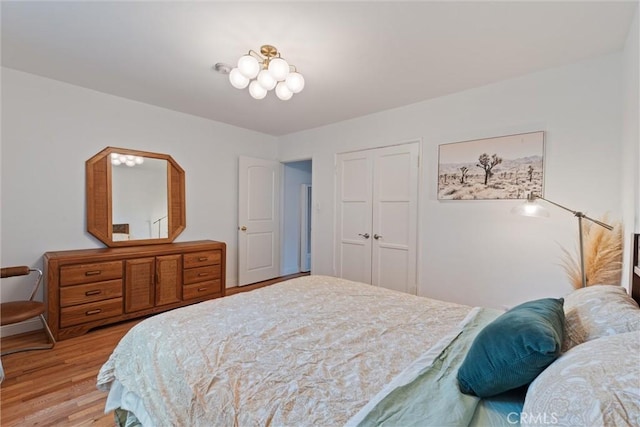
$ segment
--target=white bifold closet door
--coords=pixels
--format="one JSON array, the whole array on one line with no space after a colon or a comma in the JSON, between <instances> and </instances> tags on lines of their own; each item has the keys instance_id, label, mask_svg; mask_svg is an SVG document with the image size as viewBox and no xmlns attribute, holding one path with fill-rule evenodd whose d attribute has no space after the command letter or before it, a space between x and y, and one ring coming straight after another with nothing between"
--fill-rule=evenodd
<instances>
[{"instance_id":1,"label":"white bifold closet door","mask_svg":"<svg viewBox=\"0 0 640 427\"><path fill-rule=\"evenodd\" d=\"M414 143L341 154L337 155L336 252L336 272L339 277L409 293L415 294L417 286L417 238L419 159L419 143Z\"/></svg>"}]
</instances>

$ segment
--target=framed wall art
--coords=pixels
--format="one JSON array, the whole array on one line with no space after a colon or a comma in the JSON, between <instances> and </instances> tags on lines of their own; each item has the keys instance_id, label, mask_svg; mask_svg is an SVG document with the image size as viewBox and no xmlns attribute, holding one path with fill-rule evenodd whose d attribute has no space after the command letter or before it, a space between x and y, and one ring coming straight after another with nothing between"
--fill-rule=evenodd
<instances>
[{"instance_id":1,"label":"framed wall art","mask_svg":"<svg viewBox=\"0 0 640 427\"><path fill-rule=\"evenodd\" d=\"M438 200L444 200L525 199L530 192L543 196L543 181L544 131L533 132L445 144L439 145L438 172Z\"/></svg>"}]
</instances>

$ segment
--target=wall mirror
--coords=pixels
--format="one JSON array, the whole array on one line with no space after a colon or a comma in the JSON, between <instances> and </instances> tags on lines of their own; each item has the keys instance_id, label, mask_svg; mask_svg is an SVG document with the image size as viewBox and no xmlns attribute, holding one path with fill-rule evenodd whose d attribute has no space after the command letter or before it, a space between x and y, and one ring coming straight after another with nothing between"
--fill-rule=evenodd
<instances>
[{"instance_id":1,"label":"wall mirror","mask_svg":"<svg viewBox=\"0 0 640 427\"><path fill-rule=\"evenodd\" d=\"M184 229L186 225L185 192L185 172L169 155L114 147L108 147L87 160L86 167L87 231L93 235L109 247L129 246L172 242Z\"/></svg>"}]
</instances>

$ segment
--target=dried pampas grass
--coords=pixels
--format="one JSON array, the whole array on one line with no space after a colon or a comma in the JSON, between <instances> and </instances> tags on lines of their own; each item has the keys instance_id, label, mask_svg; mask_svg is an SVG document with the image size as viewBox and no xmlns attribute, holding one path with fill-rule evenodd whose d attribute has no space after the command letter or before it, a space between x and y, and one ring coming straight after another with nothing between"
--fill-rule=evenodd
<instances>
[{"instance_id":1,"label":"dried pampas grass","mask_svg":"<svg viewBox=\"0 0 640 427\"><path fill-rule=\"evenodd\" d=\"M622 268L623 246L623 235L622 224L618 222L611 224L614 228L610 231L587 220L582 222L583 227L584 253L586 280L586 285L620 285ZM562 265L567 274L572 285L577 289L582 287L582 277L580 264L579 251L575 256L562 247L564 254L562 261ZM600 221L606 223L610 223L606 214Z\"/></svg>"}]
</instances>

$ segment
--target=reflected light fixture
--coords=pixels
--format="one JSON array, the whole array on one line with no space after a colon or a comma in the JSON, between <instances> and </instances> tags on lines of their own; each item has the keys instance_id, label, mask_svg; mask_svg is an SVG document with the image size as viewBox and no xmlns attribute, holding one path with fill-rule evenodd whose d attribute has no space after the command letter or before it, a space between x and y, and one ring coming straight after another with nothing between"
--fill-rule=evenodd
<instances>
[{"instance_id":1,"label":"reflected light fixture","mask_svg":"<svg viewBox=\"0 0 640 427\"><path fill-rule=\"evenodd\" d=\"M295 94L301 92L305 84L303 76L297 71L296 67L290 64L283 58L275 47L270 45L263 45L260 49L260 53L250 50L238 60L236 67L232 68L221 63L216 64L214 69L229 76L229 80L232 86L239 89L249 88L250 95L255 99L263 99L270 90L275 90L276 96L282 100L288 100Z\"/></svg>"},{"instance_id":2,"label":"reflected light fixture","mask_svg":"<svg viewBox=\"0 0 640 427\"><path fill-rule=\"evenodd\" d=\"M592 222L610 231L614 228L610 225L589 217L582 212L573 210L547 199L530 192L525 203L512 208L511 213L525 216L536 217L549 217L549 213L543 206L536 202L537 199L543 200L571 213L578 218L579 238L579 248L580 264L582 283L582 287L586 287L586 275L584 254L583 233L582 220L584 219Z\"/></svg>"},{"instance_id":3,"label":"reflected light fixture","mask_svg":"<svg viewBox=\"0 0 640 427\"><path fill-rule=\"evenodd\" d=\"M133 166L142 164L144 162L144 158L139 156L127 155L117 153L113 152L115 153L111 153L111 164L115 166L121 165L125 165L129 167L133 167Z\"/></svg>"}]
</instances>

